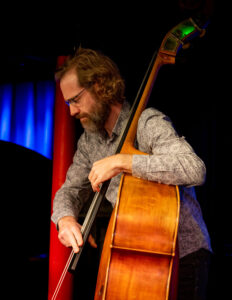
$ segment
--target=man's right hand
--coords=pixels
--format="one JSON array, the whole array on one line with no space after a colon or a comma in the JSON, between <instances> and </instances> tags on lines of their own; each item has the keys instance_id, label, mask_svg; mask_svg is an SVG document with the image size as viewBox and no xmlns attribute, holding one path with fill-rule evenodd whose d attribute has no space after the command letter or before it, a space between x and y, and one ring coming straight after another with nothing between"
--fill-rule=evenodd
<instances>
[{"instance_id":1,"label":"man's right hand","mask_svg":"<svg viewBox=\"0 0 232 300\"><path fill-rule=\"evenodd\" d=\"M78 253L79 251L79 247L83 246L83 242L81 230L81 226L76 220L73 216L65 216L58 221L58 225L59 229L58 237L60 241L64 246L73 248L74 253ZM90 234L88 238L88 241L93 248L97 248L97 245L94 239L91 234Z\"/></svg>"},{"instance_id":2,"label":"man's right hand","mask_svg":"<svg viewBox=\"0 0 232 300\"><path fill-rule=\"evenodd\" d=\"M79 247L83 245L83 242L81 230L81 226L76 220L73 216L65 216L58 221L59 232L58 237L61 243L67 247L72 247L75 254L79 252Z\"/></svg>"}]
</instances>

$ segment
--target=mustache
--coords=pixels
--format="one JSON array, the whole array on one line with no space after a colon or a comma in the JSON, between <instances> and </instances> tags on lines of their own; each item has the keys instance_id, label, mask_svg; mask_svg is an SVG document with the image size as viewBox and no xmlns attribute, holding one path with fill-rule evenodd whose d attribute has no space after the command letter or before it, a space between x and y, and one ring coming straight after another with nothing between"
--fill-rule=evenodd
<instances>
[{"instance_id":1,"label":"mustache","mask_svg":"<svg viewBox=\"0 0 232 300\"><path fill-rule=\"evenodd\" d=\"M76 119L80 119L86 117L86 118L90 118L89 114L85 113L81 113L83 114L76 115Z\"/></svg>"}]
</instances>

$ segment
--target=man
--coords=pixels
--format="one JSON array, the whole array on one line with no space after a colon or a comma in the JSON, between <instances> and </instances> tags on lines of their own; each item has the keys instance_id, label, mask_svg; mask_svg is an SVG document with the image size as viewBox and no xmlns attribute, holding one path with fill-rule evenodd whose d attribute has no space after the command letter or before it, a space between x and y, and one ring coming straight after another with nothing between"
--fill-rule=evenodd
<instances>
[{"instance_id":1,"label":"man","mask_svg":"<svg viewBox=\"0 0 232 300\"><path fill-rule=\"evenodd\" d=\"M181 202L179 228L178 232L180 259L179 292L179 299L204 299L207 276L207 263L209 254L211 250L210 240L206 226L203 220L201 210L195 194L193 186L203 184L205 176L205 168L204 164L184 138L177 135L168 117L154 108L147 108L142 114L138 123L136 142L138 149L150 155L114 154L120 133L129 115L129 105L124 99L124 84L117 67L109 58L95 51L88 49L79 49L75 56L67 61L57 74L65 101L70 106L70 114L81 121L84 131L78 142L78 146L72 164L67 173L66 181L55 196L52 220L57 225L59 232L58 236L62 244L73 249L77 253L83 242L80 230L81 226L78 222L78 216L83 205L87 200L92 191L98 191L100 184L111 178L111 182L106 194L106 198L114 206L116 199L121 173L126 172L138 177L166 184L179 185ZM95 241L90 237L90 243L96 248Z\"/></svg>"}]
</instances>

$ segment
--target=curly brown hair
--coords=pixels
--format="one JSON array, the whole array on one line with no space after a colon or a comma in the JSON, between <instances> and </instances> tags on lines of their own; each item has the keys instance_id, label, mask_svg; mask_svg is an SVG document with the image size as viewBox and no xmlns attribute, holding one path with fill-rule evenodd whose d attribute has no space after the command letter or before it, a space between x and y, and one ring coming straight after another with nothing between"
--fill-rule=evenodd
<instances>
[{"instance_id":1,"label":"curly brown hair","mask_svg":"<svg viewBox=\"0 0 232 300\"><path fill-rule=\"evenodd\" d=\"M119 103L123 103L124 99L125 85L118 68L114 62L108 57L97 51L91 49L79 48L73 57L69 57L61 67L56 71L55 78L60 81L64 75L71 69L75 69L79 80L79 84L90 92L95 95L96 98L106 103L110 104Z\"/></svg>"}]
</instances>

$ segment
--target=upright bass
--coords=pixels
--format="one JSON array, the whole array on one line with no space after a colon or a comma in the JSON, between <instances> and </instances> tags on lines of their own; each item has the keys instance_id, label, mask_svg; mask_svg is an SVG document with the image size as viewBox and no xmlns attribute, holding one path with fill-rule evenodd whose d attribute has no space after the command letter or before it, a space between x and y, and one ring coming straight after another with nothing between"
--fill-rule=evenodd
<instances>
[{"instance_id":1,"label":"upright bass","mask_svg":"<svg viewBox=\"0 0 232 300\"><path fill-rule=\"evenodd\" d=\"M178 186L165 185L134 177L128 174L123 174L121 180L118 193L117 201L110 220L105 239L100 263L94 300L121 300L125 299L148 300L157 299L162 300L175 299L177 294L178 247L177 240L180 201ZM204 35L208 21L201 17L187 19L176 26L166 34L158 51L153 56L138 93L130 111L130 115L120 138L116 153L137 154L147 155L134 148L135 139L139 117L146 106L160 67L167 64L175 64L176 56L180 49L187 47L193 37ZM85 243L101 203L107 190L110 180L102 184L100 191L95 194L81 229ZM72 251L63 272L52 299L56 299L61 285L67 271L75 271L82 249L76 254Z\"/></svg>"},{"instance_id":2,"label":"upright bass","mask_svg":"<svg viewBox=\"0 0 232 300\"><path fill-rule=\"evenodd\" d=\"M129 174L123 174L120 185L116 204L108 228L102 253L94 300L120 300L125 299L130 300L175 299L177 294L177 277L178 255L177 238L180 202L178 188L177 186L170 186L136 178ZM136 111L131 113L133 117L120 152L128 154L145 154L134 148L138 120L148 101L156 77L161 66L165 64L175 64L175 55L178 51L193 34L198 33L203 34L204 32L191 17L172 29L165 37L157 54L141 98L136 106Z\"/></svg>"}]
</instances>

